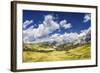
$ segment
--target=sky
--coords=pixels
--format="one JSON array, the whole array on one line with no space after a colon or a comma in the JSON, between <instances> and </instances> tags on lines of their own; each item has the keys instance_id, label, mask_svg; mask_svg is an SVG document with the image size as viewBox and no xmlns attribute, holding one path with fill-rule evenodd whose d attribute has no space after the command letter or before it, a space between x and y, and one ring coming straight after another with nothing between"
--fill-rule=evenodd
<instances>
[{"instance_id":1,"label":"sky","mask_svg":"<svg viewBox=\"0 0 100 73\"><path fill-rule=\"evenodd\" d=\"M76 36L78 38L79 35L82 35L86 33L86 31L88 31L90 29L91 25L91 14L89 13L85 13L69 12L63 12L47 11L41 11L27 10L23 10L23 42L27 43L26 42L44 41L49 40L47 41L54 40L55 38L59 38L61 41L61 39L65 39L65 37L68 38L69 41L69 36L72 41ZM55 39L57 40L59 39Z\"/></svg>"}]
</instances>

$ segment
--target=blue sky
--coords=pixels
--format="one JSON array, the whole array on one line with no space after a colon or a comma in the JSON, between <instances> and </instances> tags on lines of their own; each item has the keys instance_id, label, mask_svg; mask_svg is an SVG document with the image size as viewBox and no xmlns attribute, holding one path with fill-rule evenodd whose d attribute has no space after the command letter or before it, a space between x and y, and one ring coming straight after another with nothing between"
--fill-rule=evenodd
<instances>
[{"instance_id":1,"label":"blue sky","mask_svg":"<svg viewBox=\"0 0 100 73\"><path fill-rule=\"evenodd\" d=\"M41 26L42 27L41 25L44 25L44 21L47 25L50 25L46 23L49 22L50 22L51 25L51 28L47 27L48 29L47 28L48 34L49 36L55 34L64 34L65 32L68 33L81 33L82 30L84 30L88 29L91 25L91 20L90 16L91 17L90 13L84 13L68 12L63 12L47 11L41 11L27 10L23 10L23 27L25 24L25 28L24 26L23 31L31 28L32 29L36 29L40 28L40 30L43 30L39 27ZM54 31L54 29L51 29L57 25L59 25L59 26L57 29L56 27ZM46 35L39 36L38 38L46 36L45 37L47 36L47 31L46 34ZM35 35L33 31L33 33L34 35L30 37L33 39ZM53 32L51 32L49 34L49 30ZM54 23L53 26L51 23ZM62 21L64 22L62 25ZM44 32L45 34L45 31L43 31Z\"/></svg>"},{"instance_id":2,"label":"blue sky","mask_svg":"<svg viewBox=\"0 0 100 73\"><path fill-rule=\"evenodd\" d=\"M60 21L64 19L65 19L72 24L73 27L70 29L64 31L73 32L80 32L80 31L89 27L90 27L90 21L86 23L83 22L84 18L84 17L86 13L79 13L65 12L56 12L52 11L54 12L48 11L38 11L28 10L24 10L23 13L23 22L25 22L25 20L34 20L34 23L32 25L36 24L38 28L38 24L41 24L43 22L44 16L50 14L56 17L55 21L59 22ZM62 30L64 30L63 28Z\"/></svg>"}]
</instances>

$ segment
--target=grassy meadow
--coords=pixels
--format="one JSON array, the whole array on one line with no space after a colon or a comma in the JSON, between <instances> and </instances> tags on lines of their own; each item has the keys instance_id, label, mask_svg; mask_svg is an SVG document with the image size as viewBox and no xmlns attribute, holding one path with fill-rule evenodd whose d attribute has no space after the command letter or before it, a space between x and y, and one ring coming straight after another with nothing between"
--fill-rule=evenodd
<instances>
[{"instance_id":1,"label":"grassy meadow","mask_svg":"<svg viewBox=\"0 0 100 73\"><path fill-rule=\"evenodd\" d=\"M62 47L62 46L59 46L55 48L55 47L51 45L45 46L48 44L43 44L39 43L37 44L24 44L23 47L23 62L37 62L52 61L57 61L72 60L77 60L90 59L91 58L90 53L90 44L86 44L78 46L71 47L71 48L65 45L64 44L63 47L64 48L66 49L59 49L59 48L63 48ZM68 49L66 48L70 48L70 49Z\"/></svg>"}]
</instances>

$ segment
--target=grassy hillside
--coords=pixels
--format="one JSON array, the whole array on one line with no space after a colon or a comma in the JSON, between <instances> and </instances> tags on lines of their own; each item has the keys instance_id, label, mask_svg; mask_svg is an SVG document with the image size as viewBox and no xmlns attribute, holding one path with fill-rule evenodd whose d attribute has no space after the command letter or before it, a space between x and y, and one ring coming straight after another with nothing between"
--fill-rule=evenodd
<instances>
[{"instance_id":1,"label":"grassy hillside","mask_svg":"<svg viewBox=\"0 0 100 73\"><path fill-rule=\"evenodd\" d=\"M60 47L56 47L56 49L52 46L44 43L45 44L24 44L23 47L23 62L36 62L51 61L57 61L72 60L77 60L90 59L91 58L90 53L90 44L86 44L72 48L68 50L67 49L68 48L65 47L63 48L67 48L66 49L62 50L57 50L57 48L58 48ZM46 46L47 45L49 46Z\"/></svg>"}]
</instances>

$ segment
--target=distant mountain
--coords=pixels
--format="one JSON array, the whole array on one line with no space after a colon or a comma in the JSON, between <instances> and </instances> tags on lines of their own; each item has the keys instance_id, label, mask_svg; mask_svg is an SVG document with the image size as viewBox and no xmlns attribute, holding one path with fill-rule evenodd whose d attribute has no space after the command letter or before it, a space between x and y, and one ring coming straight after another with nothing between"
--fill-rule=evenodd
<instances>
[{"instance_id":1,"label":"distant mountain","mask_svg":"<svg viewBox=\"0 0 100 73\"><path fill-rule=\"evenodd\" d=\"M45 45L48 45L48 44L56 47L62 45L66 44L66 45L77 45L77 44L85 44L85 43L90 43L91 42L91 29L89 28L86 30L81 31L81 33L78 34L77 33L66 33L62 35L56 34L56 35L54 35L53 37L51 36L47 38L43 38L43 39L37 39L36 41L30 42L29 43L32 43L33 44L33 43L45 43ZM46 44L46 43L48 43ZM28 43L28 42L27 43Z\"/></svg>"},{"instance_id":2,"label":"distant mountain","mask_svg":"<svg viewBox=\"0 0 100 73\"><path fill-rule=\"evenodd\" d=\"M63 39L51 41L50 43L55 45L56 46L62 45L65 44L71 44L75 45L80 44L90 43L91 41L91 30L89 28L86 32L85 30L85 33L81 33L79 36L74 38L74 39L69 37L66 38L68 39ZM75 38L76 38L77 39L75 39ZM49 42L49 41L48 40L48 42Z\"/></svg>"},{"instance_id":3,"label":"distant mountain","mask_svg":"<svg viewBox=\"0 0 100 73\"><path fill-rule=\"evenodd\" d=\"M81 44L90 43L91 41L91 30L89 28L85 33L84 35L80 35L78 38L74 43L75 44Z\"/></svg>"},{"instance_id":4,"label":"distant mountain","mask_svg":"<svg viewBox=\"0 0 100 73\"><path fill-rule=\"evenodd\" d=\"M43 40L39 40L34 42L28 43L26 43L24 44L28 46L25 46L25 50L29 50L30 49L31 51L31 48L35 49L34 50L41 47L44 48L48 48L52 50L53 49L59 50L59 51L63 50L67 50L75 48L83 45L90 44L91 40L91 30L90 29L86 31L85 31L80 34L79 33L77 37L72 36L74 37L68 37L66 34L65 38L63 37L62 36L61 40L59 36L57 40L57 38L53 39L48 38L50 39L48 40L44 40L46 41ZM28 45L30 45L34 47L29 47ZM37 47L38 46L40 47Z\"/></svg>"}]
</instances>

